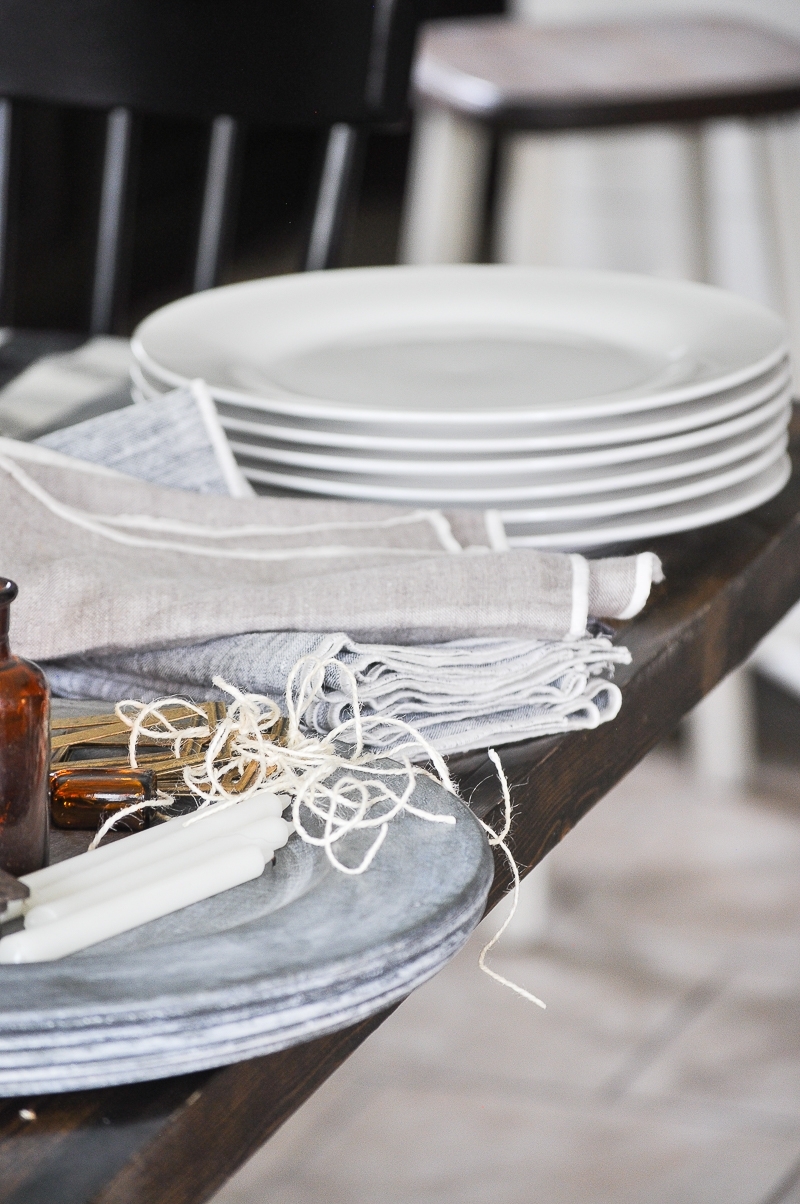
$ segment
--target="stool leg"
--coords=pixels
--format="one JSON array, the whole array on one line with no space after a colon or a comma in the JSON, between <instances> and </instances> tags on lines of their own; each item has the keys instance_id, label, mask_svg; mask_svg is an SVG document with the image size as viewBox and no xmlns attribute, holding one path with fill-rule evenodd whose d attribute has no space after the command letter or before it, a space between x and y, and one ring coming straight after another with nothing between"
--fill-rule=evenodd
<instances>
[{"instance_id":1,"label":"stool leg","mask_svg":"<svg viewBox=\"0 0 800 1204\"><path fill-rule=\"evenodd\" d=\"M773 236L772 209L767 166L767 148L762 124L740 120L721 120L707 123L703 136L704 176L708 266L708 282L739 293L771 308L780 308L777 253Z\"/></svg>"},{"instance_id":2,"label":"stool leg","mask_svg":"<svg viewBox=\"0 0 800 1204\"><path fill-rule=\"evenodd\" d=\"M501 146L494 237L494 258L501 263L523 265L552 266L559 264L558 227L558 202L561 182L559 140L545 135L515 133L505 137Z\"/></svg>"},{"instance_id":3,"label":"stool leg","mask_svg":"<svg viewBox=\"0 0 800 1204\"><path fill-rule=\"evenodd\" d=\"M673 278L702 278L702 242L697 130L661 126L657 129L608 130L591 133L566 132L552 135L517 133L503 138L496 203L495 256L499 262L633 271Z\"/></svg>"},{"instance_id":4,"label":"stool leg","mask_svg":"<svg viewBox=\"0 0 800 1204\"><path fill-rule=\"evenodd\" d=\"M491 145L489 131L478 123L465 121L440 108L420 108L415 114L411 153L400 241L399 260L411 264L474 262L479 252Z\"/></svg>"},{"instance_id":5,"label":"stool leg","mask_svg":"<svg viewBox=\"0 0 800 1204\"><path fill-rule=\"evenodd\" d=\"M684 270L677 275L699 282L708 282L710 273L709 255L707 165L704 128L699 125L687 125L680 130L682 146L682 191L684 200L683 217L683 236Z\"/></svg>"},{"instance_id":6,"label":"stool leg","mask_svg":"<svg viewBox=\"0 0 800 1204\"><path fill-rule=\"evenodd\" d=\"M691 761L695 772L700 778L743 788L755 775L757 760L753 691L750 668L744 665L730 673L687 717Z\"/></svg>"},{"instance_id":7,"label":"stool leg","mask_svg":"<svg viewBox=\"0 0 800 1204\"><path fill-rule=\"evenodd\" d=\"M795 698L800 698L800 604L796 604L759 645L751 657L750 664L764 676Z\"/></svg>"},{"instance_id":8,"label":"stool leg","mask_svg":"<svg viewBox=\"0 0 800 1204\"><path fill-rule=\"evenodd\" d=\"M769 174L771 211L778 262L778 270L783 312L789 326L793 360L796 375L800 370L800 115L794 114L789 117L774 119L765 124L764 132Z\"/></svg>"},{"instance_id":9,"label":"stool leg","mask_svg":"<svg viewBox=\"0 0 800 1204\"><path fill-rule=\"evenodd\" d=\"M700 180L705 229L706 281L739 293L772 308L780 308L779 267L772 217L774 213L767 167L769 149L764 124L735 120L709 122L702 132ZM729 675L687 718L691 761L699 776L741 788L754 776L757 763L756 738L751 670L744 665Z\"/></svg>"}]
</instances>

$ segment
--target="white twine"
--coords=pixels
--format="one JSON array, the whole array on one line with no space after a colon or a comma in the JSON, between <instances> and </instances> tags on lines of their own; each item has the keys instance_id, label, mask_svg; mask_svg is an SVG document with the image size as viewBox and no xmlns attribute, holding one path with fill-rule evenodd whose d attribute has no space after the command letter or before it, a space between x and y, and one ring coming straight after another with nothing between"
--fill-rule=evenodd
<instances>
[{"instance_id":1,"label":"white twine","mask_svg":"<svg viewBox=\"0 0 800 1204\"><path fill-rule=\"evenodd\" d=\"M456 792L442 757L421 734L400 719L361 716L355 674L337 661L307 656L296 662L285 684L287 719L278 743L269 734L281 717L281 710L270 697L245 693L218 676L212 683L232 698L223 717L212 729L204 710L182 698L164 698L148 704L129 699L116 704L116 716L130 728L129 761L137 769L137 746L142 737L171 744L176 759L187 739L208 739L202 765L183 768L185 786L201 804L186 821L187 825L234 805L264 789L287 797L296 831L305 842L322 847L332 865L343 873L360 874L368 868L386 837L389 823L403 811L430 822L455 824L455 816L431 814L410 804L417 774L428 772L413 767L407 753L422 750L433 766L439 781L451 794ZM353 715L321 739L302 730L302 717L322 691L327 667L335 667L351 693ZM350 831L376 830L375 838L357 866L345 865L334 848ZM406 738L387 761L385 753L365 751L364 734L376 725L396 727ZM139 802L106 819L90 846L95 848L119 819L149 804ZM164 708L183 705L201 721L184 725L166 718ZM251 777L245 789L235 788L246 773ZM346 757L338 749L340 744L354 745ZM321 834L311 830L313 819L319 822Z\"/></svg>"},{"instance_id":2,"label":"white twine","mask_svg":"<svg viewBox=\"0 0 800 1204\"><path fill-rule=\"evenodd\" d=\"M186 766L182 774L187 787L201 802L196 812L185 820L186 826L235 805L263 789L286 796L295 830L304 842L322 848L333 868L347 875L359 875L367 870L385 840L390 823L403 812L426 821L454 825L456 816L435 814L413 806L410 801L419 774L438 780L454 796L459 797L442 757L418 731L399 718L361 715L356 675L338 660L303 656L288 675L285 693L287 719L278 744L269 734L281 718L281 710L270 697L243 692L217 675L212 683L231 697L225 714L212 730L205 710L183 698L163 698L147 704L129 698L116 704L116 716L130 728L129 761L137 769L137 744L142 737L171 744L177 759L186 740L209 739L202 766ZM487 966L485 958L506 930L517 908L520 882L518 866L506 842L513 817L508 784L498 753L487 750L501 784L504 807L503 827L498 833L479 819L491 845L503 850L514 879L512 907L503 924L481 951L478 965L484 973L542 1009L546 1006L539 998ZM334 667L345 680L351 695L352 717L321 738L309 735L301 728L304 714L322 694L327 667ZM357 866L346 865L336 854L336 844L353 831L376 831L375 837ZM365 751L365 736L374 726L398 728L407 739L392 751L390 761L385 753ZM119 820L153 802L134 804L107 818L89 847L94 849ZM180 727L163 713L165 707L182 706L202 721ZM413 766L406 752L423 749L436 773ZM243 790L232 789L224 780L233 775L237 782L256 765L255 775ZM352 746L352 752L345 758L336 744ZM308 816L317 820L316 831L309 830ZM172 797L158 791L160 801L173 802Z\"/></svg>"},{"instance_id":3,"label":"white twine","mask_svg":"<svg viewBox=\"0 0 800 1204\"><path fill-rule=\"evenodd\" d=\"M546 1004L524 988L494 971L485 964L486 955L495 946L513 918L518 906L520 883L519 870L514 857L506 843L506 839L510 830L512 817L512 808L508 783L499 757L494 749L488 749L488 755L495 766L501 787L504 805L504 822L502 830L497 833L479 819L491 846L499 847L506 857L514 880L512 904L508 914L500 928L481 950L478 963L481 970L500 984L509 988L527 1000L546 1010Z\"/></svg>"}]
</instances>

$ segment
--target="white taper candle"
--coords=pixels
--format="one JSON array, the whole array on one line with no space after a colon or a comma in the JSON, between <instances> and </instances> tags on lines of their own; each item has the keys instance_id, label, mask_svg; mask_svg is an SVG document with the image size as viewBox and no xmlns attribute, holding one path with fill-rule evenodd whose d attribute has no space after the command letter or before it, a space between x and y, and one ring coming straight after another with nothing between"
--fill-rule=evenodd
<instances>
[{"instance_id":1,"label":"white taper candle","mask_svg":"<svg viewBox=\"0 0 800 1204\"><path fill-rule=\"evenodd\" d=\"M105 880L60 896L47 902L38 902L25 916L25 928L33 928L67 917L106 900L110 901L139 887L158 882L177 873L203 863L210 857L250 843L261 849L266 861L270 861L275 851L285 845L289 834L289 825L280 817L269 817L240 828L225 836L187 848L175 849L170 846L159 846L158 851L166 847L168 855L159 855L147 864L129 868L128 860L120 863L121 873Z\"/></svg>"},{"instance_id":2,"label":"white taper candle","mask_svg":"<svg viewBox=\"0 0 800 1204\"><path fill-rule=\"evenodd\" d=\"M144 867L165 856L215 840L248 824L264 818L278 818L285 803L275 795L264 792L242 802L188 822L187 817L178 817L154 828L135 833L116 843L81 855L42 871L37 871L25 878L32 894L8 914L8 918L28 912L35 906L116 878L138 867ZM64 871L57 877L39 877L62 867ZM100 856L105 853L111 854L118 850L113 856Z\"/></svg>"},{"instance_id":3,"label":"white taper candle","mask_svg":"<svg viewBox=\"0 0 800 1204\"><path fill-rule=\"evenodd\" d=\"M21 880L29 887L32 892L66 877L70 877L90 859L94 866L127 855L133 841L139 847L156 844L186 824L187 816L179 816L166 822L133 834L124 839L107 844L91 851L22 876ZM260 790L255 794L222 810L212 808L202 822L207 823L216 822L219 818L225 825L245 823L269 815L279 816L288 804L286 799L280 797L268 790Z\"/></svg>"},{"instance_id":4,"label":"white taper candle","mask_svg":"<svg viewBox=\"0 0 800 1204\"><path fill-rule=\"evenodd\" d=\"M264 871L265 859L262 850L252 845L247 845L216 856L212 855L205 861L155 884L149 884L54 922L14 933L0 940L0 964L15 964L58 959L258 877Z\"/></svg>"}]
</instances>

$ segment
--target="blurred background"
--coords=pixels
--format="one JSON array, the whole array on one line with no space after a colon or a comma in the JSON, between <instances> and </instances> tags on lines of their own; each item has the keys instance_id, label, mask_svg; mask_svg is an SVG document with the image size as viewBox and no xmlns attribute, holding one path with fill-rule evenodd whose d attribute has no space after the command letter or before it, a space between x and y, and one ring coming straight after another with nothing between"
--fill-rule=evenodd
<instances>
[{"instance_id":1,"label":"blurred background","mask_svg":"<svg viewBox=\"0 0 800 1204\"><path fill-rule=\"evenodd\" d=\"M9 274L0 308L0 321L18 327L84 332L88 324L105 133L104 113L17 101L15 105L14 171L18 180L10 226ZM126 249L123 300L116 315L116 333L127 334L151 310L190 291L208 145L208 123L144 116L137 130L136 176L129 188L135 198L130 243ZM249 128L239 157L236 213L230 229L225 282L299 270L301 265L327 131ZM409 146L409 124L370 134L359 204L351 220L343 261L346 266L395 263ZM502 12L504 7L496 0L420 0L420 19ZM86 205L87 195L97 197L97 206Z\"/></svg>"},{"instance_id":2,"label":"blurred background","mask_svg":"<svg viewBox=\"0 0 800 1204\"><path fill-rule=\"evenodd\" d=\"M797 616L783 632L587 817L550 857L523 922L495 958L497 968L548 1001L544 1014L487 980L476 968L481 932L447 970L408 1001L221 1192L214 1204L456 1204L800 1204L800 651ZM705 126L703 137L714 218L699 246L691 214L693 148L669 126L550 136L512 135L491 151L476 255L486 261L613 269L714 282L791 315L793 303L787 244L773 241L767 221L774 142L759 123L725 120ZM87 329L96 217L84 199L98 195L105 131L103 114L19 103L12 148L19 185L11 218L11 251L0 315L3 324L77 332ZM135 211L115 332L126 336L146 313L190 290L208 126L149 117L139 123ZM299 270L323 148L322 136L309 131L249 129L244 140L225 282ZM423 0L422 18L502 13L533 22L570 22L664 14L719 14L749 18L800 38L800 0L517 0L512 4ZM402 255L402 231L412 129L407 121L370 133L358 205L349 222L343 265L395 264ZM511 211L502 201L509 178L529 178L528 203ZM800 156L800 126L794 117L783 122L776 137ZM800 237L800 208L787 227ZM498 922L490 916L481 931L485 940Z\"/></svg>"},{"instance_id":3,"label":"blurred background","mask_svg":"<svg viewBox=\"0 0 800 1204\"><path fill-rule=\"evenodd\" d=\"M684 180L691 169L680 135L668 127L528 139L530 167L538 172L536 205L527 221L505 222L493 203L499 175L508 170L508 145L495 152L488 184L488 205L480 259L620 269L669 276L698 276L698 251L688 233ZM86 195L98 195L104 139L103 114L38 104L18 104L14 151L20 183L12 216L10 268L0 320L16 326L80 331L87 326L96 217ZM131 246L127 247L125 299L116 316L118 334L128 333L144 314L189 290L208 136L206 124L146 117L140 122ZM239 195L226 274L228 282L298 269L322 150L322 136L310 131L249 129L240 158ZM741 252L732 259L723 233L713 246L701 249L717 282L777 306L781 300L771 268L776 249L762 245L757 211L762 202L747 163L761 153L745 123L725 121L708 135L714 147L713 187L725 196L723 221L735 229ZM353 266L396 262L409 148L409 123L370 134L359 203L351 222L343 262ZM794 0L719 0L702 4L678 0L512 0L510 11L526 20L560 22L667 13L717 13L747 17L800 37L800 5ZM499 0L422 0L421 18L503 12Z\"/></svg>"}]
</instances>

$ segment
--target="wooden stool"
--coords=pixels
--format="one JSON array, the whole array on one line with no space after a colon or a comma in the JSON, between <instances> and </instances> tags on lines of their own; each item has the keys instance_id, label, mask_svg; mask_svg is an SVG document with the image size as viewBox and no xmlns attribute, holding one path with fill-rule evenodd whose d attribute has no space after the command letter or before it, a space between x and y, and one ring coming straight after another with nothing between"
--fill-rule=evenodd
<instances>
[{"instance_id":1,"label":"wooden stool","mask_svg":"<svg viewBox=\"0 0 800 1204\"><path fill-rule=\"evenodd\" d=\"M542 262L518 255L519 229L530 228L536 209L536 190L547 170L548 141L529 136L606 129L677 124L684 134L683 175L691 246L681 275L709 280L709 206L714 204L715 163L700 126L714 118L757 118L762 159L753 169L761 182L769 175L769 242L784 267L780 301L795 332L800 332L800 161L794 141L800 145L795 126L773 116L800 110L800 43L750 24L719 18L694 19L681 17L547 28L504 18L479 18L433 22L424 28L414 74L415 131L400 258L409 263L472 261L479 254L492 139L505 136L496 238L501 261ZM731 280L713 280L730 288Z\"/></svg>"}]
</instances>

